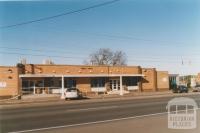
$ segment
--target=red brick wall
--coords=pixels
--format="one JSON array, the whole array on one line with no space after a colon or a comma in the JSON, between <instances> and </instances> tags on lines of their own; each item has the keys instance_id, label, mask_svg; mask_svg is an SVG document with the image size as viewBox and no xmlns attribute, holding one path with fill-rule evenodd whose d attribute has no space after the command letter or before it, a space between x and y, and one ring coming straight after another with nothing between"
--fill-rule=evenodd
<instances>
[{"instance_id":1,"label":"red brick wall","mask_svg":"<svg viewBox=\"0 0 200 133\"><path fill-rule=\"evenodd\" d=\"M152 68L142 68L142 74L146 77L143 77L142 87L142 91L156 91L157 89L157 78L156 69Z\"/></svg>"},{"instance_id":2,"label":"red brick wall","mask_svg":"<svg viewBox=\"0 0 200 133\"><path fill-rule=\"evenodd\" d=\"M157 85L158 91L169 90L169 76L167 71L157 71Z\"/></svg>"},{"instance_id":3,"label":"red brick wall","mask_svg":"<svg viewBox=\"0 0 200 133\"><path fill-rule=\"evenodd\" d=\"M20 84L19 79L19 69L16 67L4 66L0 66L0 82L1 84L4 83L7 85L4 87L1 86L0 89L0 96L14 96L19 94L19 88Z\"/></svg>"}]
</instances>

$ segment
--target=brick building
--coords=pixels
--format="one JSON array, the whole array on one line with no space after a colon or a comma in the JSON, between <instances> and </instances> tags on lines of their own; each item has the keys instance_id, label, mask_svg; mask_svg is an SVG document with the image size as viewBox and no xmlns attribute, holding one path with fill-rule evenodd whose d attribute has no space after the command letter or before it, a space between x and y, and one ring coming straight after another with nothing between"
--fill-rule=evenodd
<instances>
[{"instance_id":1,"label":"brick building","mask_svg":"<svg viewBox=\"0 0 200 133\"><path fill-rule=\"evenodd\" d=\"M168 90L169 88L168 72L164 71L158 71L154 68L142 68L139 66L96 66L74 65L54 65L32 64L27 64L23 65L19 63L16 67L6 66L1 66L0 69L1 74L0 77L0 97L13 96L21 94L35 94L48 93L46 94L55 93L61 93L61 89L62 90L72 87L76 87L83 93L87 95L95 93L106 93L110 94L115 93L121 93L139 91L139 92L148 91L161 91Z\"/></svg>"}]
</instances>

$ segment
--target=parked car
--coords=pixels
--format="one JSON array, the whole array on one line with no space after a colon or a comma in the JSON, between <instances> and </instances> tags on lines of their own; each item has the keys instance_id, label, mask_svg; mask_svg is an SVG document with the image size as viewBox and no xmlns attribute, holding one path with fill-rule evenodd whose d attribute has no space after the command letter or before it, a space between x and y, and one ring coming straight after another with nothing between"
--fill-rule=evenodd
<instances>
[{"instance_id":1,"label":"parked car","mask_svg":"<svg viewBox=\"0 0 200 133\"><path fill-rule=\"evenodd\" d=\"M80 92L77 88L70 88L66 89L66 90L64 94L65 95L65 99L77 99L82 97L81 93Z\"/></svg>"},{"instance_id":2,"label":"parked car","mask_svg":"<svg viewBox=\"0 0 200 133\"><path fill-rule=\"evenodd\" d=\"M200 85L197 85L191 89L193 89L193 92L200 92Z\"/></svg>"},{"instance_id":3,"label":"parked car","mask_svg":"<svg viewBox=\"0 0 200 133\"><path fill-rule=\"evenodd\" d=\"M187 87L183 85L180 85L175 88L173 90L174 93L184 93L182 92L188 93L188 88Z\"/></svg>"}]
</instances>

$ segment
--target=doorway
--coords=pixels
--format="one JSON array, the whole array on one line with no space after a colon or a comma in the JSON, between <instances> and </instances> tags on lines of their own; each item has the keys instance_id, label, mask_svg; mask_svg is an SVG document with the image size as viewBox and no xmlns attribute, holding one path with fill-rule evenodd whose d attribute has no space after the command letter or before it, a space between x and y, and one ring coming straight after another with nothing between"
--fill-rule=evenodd
<instances>
[{"instance_id":1,"label":"doorway","mask_svg":"<svg viewBox=\"0 0 200 133\"><path fill-rule=\"evenodd\" d=\"M114 79L109 81L110 83L110 88L112 91L116 91L120 90L120 80L118 79Z\"/></svg>"}]
</instances>

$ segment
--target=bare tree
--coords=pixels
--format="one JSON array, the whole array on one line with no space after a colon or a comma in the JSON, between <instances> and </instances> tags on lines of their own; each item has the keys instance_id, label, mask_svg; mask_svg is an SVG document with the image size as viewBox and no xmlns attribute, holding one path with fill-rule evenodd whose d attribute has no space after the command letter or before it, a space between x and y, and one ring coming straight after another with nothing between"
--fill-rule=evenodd
<instances>
[{"instance_id":1,"label":"bare tree","mask_svg":"<svg viewBox=\"0 0 200 133\"><path fill-rule=\"evenodd\" d=\"M124 52L120 51L113 52L113 51L107 48L102 48L97 51L93 53L89 56L89 63L85 61L84 60L84 64L100 65L111 65L115 66L117 65L119 66L126 65L126 54Z\"/></svg>"},{"instance_id":2,"label":"bare tree","mask_svg":"<svg viewBox=\"0 0 200 133\"><path fill-rule=\"evenodd\" d=\"M117 66L122 66L126 65L127 59L126 61L127 57L126 59L126 54L124 52L120 51L116 51L113 56L112 63L113 66L119 65Z\"/></svg>"}]
</instances>

